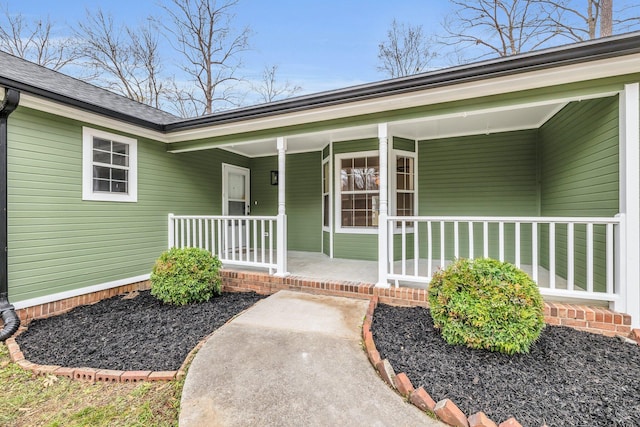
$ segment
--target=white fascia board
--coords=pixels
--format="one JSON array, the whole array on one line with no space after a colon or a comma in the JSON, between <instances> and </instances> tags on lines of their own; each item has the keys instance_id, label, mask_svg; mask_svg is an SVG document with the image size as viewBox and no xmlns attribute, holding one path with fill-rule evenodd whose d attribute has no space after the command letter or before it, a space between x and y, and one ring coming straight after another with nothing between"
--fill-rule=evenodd
<instances>
[{"instance_id":1,"label":"white fascia board","mask_svg":"<svg viewBox=\"0 0 640 427\"><path fill-rule=\"evenodd\" d=\"M167 136L161 132L155 131L128 123L116 119L93 113L74 107L25 93L21 95L20 106L21 106L83 122L92 126L96 126L108 128L119 133L128 133L139 137L151 139L166 143L168 142Z\"/></svg>"},{"instance_id":2,"label":"white fascia board","mask_svg":"<svg viewBox=\"0 0 640 427\"><path fill-rule=\"evenodd\" d=\"M462 100L476 98L572 83L634 73L638 73L638 64L640 60L640 53L623 57L596 61L534 71L457 84L453 82L444 86L412 93L405 93L360 101L349 102L301 111L286 113L260 118L207 126L202 128L171 132L167 137L168 143L223 136L268 129L298 125L347 117Z\"/></svg>"}]
</instances>

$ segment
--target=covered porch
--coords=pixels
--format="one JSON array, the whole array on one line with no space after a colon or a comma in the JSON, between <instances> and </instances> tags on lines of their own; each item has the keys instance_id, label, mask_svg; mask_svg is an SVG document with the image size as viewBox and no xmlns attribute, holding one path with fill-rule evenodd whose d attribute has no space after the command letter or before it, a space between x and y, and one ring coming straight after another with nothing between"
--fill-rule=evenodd
<instances>
[{"instance_id":1,"label":"covered porch","mask_svg":"<svg viewBox=\"0 0 640 427\"><path fill-rule=\"evenodd\" d=\"M228 268L261 269L280 277L289 275L372 283L379 287L402 286L425 288L435 271L459 257L490 257L513 263L530 274L548 299L592 302L632 314L634 324L640 322L640 298L638 292L637 237L640 233L638 127L638 83L587 91L537 95L522 99L451 105L430 111L418 111L399 117L389 114L376 122L342 124L322 130L301 131L273 137L175 147L172 151L216 150L234 155L245 167L251 179L239 216L223 206L222 215L169 215L169 246L199 246L214 252Z\"/></svg>"}]
</instances>

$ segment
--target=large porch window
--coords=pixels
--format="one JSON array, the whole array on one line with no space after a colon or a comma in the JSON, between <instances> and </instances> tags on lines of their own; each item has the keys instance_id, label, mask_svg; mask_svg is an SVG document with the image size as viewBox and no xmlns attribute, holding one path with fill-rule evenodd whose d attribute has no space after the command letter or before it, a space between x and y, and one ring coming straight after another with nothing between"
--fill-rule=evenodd
<instances>
[{"instance_id":1,"label":"large porch window","mask_svg":"<svg viewBox=\"0 0 640 427\"><path fill-rule=\"evenodd\" d=\"M338 211L339 216L338 223L341 228L359 229L376 228L378 224L379 204L379 157L376 151L368 153L359 153L336 156L339 173L339 189L340 201Z\"/></svg>"}]
</instances>

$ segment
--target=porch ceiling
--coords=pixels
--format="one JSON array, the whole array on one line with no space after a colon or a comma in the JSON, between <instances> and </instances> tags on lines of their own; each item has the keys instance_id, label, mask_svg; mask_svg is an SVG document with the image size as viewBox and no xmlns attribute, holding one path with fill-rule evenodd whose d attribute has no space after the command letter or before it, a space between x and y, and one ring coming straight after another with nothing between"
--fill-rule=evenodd
<instances>
[{"instance_id":1,"label":"porch ceiling","mask_svg":"<svg viewBox=\"0 0 640 427\"><path fill-rule=\"evenodd\" d=\"M389 134L395 136L417 140L436 139L468 135L493 133L538 128L554 115L565 105L566 101L539 105L514 106L435 115L408 120L389 122ZM377 123L365 126L348 127L326 131L287 136L287 153L319 151L332 141L345 141L377 137ZM244 142L221 146L221 148L249 157L259 157L277 155L276 138L271 138Z\"/></svg>"}]
</instances>

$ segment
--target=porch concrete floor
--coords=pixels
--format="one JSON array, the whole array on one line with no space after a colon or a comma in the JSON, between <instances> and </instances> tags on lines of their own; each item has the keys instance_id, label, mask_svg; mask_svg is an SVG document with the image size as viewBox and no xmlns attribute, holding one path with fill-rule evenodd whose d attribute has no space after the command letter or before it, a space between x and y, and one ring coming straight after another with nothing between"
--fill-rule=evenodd
<instances>
[{"instance_id":1,"label":"porch concrete floor","mask_svg":"<svg viewBox=\"0 0 640 427\"><path fill-rule=\"evenodd\" d=\"M371 261L331 258L322 253L295 251L288 251L287 255L288 271L293 275L316 279L343 281L353 281L377 284L378 270L377 262ZM250 267L229 265L224 268L239 271L259 271L264 272L264 269L258 269Z\"/></svg>"}]
</instances>

